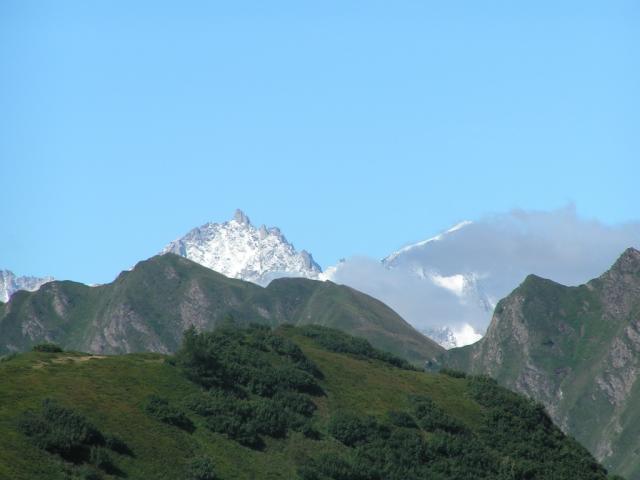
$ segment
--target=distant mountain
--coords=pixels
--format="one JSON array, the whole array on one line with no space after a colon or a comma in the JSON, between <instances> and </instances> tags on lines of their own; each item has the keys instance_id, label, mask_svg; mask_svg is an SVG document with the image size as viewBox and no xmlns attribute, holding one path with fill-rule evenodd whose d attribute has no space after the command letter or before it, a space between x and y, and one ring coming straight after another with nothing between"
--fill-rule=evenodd
<instances>
[{"instance_id":1,"label":"distant mountain","mask_svg":"<svg viewBox=\"0 0 640 480\"><path fill-rule=\"evenodd\" d=\"M475 270L470 266L466 268L457 268L443 262L430 252L438 249L441 245L451 242L455 236L464 234L464 229L474 224L470 221L463 221L434 237L406 246L384 258L382 262L386 268L400 270L451 292L458 298L459 302L477 310L479 315L486 316L490 315L498 298L487 292L482 279L488 276L488 272L480 272Z\"/></svg>"},{"instance_id":2,"label":"distant mountain","mask_svg":"<svg viewBox=\"0 0 640 480\"><path fill-rule=\"evenodd\" d=\"M33 291L38 289L43 284L52 281L54 277L43 277L17 276L12 272L8 270L0 270L0 302L7 302L13 293L19 290Z\"/></svg>"},{"instance_id":3,"label":"distant mountain","mask_svg":"<svg viewBox=\"0 0 640 480\"><path fill-rule=\"evenodd\" d=\"M464 221L433 237L404 247L383 258L377 266L362 258L348 259L326 269L322 276L333 281L351 286L382 300L396 310L416 327L446 348L465 345L478 339L489 320L497 299L485 285L485 279L490 276L487 272L477 270L469 266L456 265L432 253L444 245L448 245L474 224L469 221Z\"/></svg>"},{"instance_id":4,"label":"distant mountain","mask_svg":"<svg viewBox=\"0 0 640 480\"><path fill-rule=\"evenodd\" d=\"M474 343L482 338L471 326L466 325L456 331L447 326L441 327L423 328L418 330L422 333L433 340L447 350L457 347L465 346Z\"/></svg>"},{"instance_id":5,"label":"distant mountain","mask_svg":"<svg viewBox=\"0 0 640 480\"><path fill-rule=\"evenodd\" d=\"M261 226L257 228L251 224L250 219L241 210L237 210L232 220L222 223L208 223L192 230L182 237L166 246L161 253L172 253L182 256L231 278L236 278L263 285L268 284L271 280L281 277L302 277L316 279L322 271L321 267L315 262L310 254L304 250L298 251L287 240L278 228Z\"/></svg>"},{"instance_id":6,"label":"distant mountain","mask_svg":"<svg viewBox=\"0 0 640 480\"><path fill-rule=\"evenodd\" d=\"M501 384L526 394L544 404L554 420L587 447L600 460L614 471L631 479L640 479L640 369L640 251L632 248L626 250L606 273L584 285L569 287L532 275L497 305L493 319L484 338L472 346L448 350L443 361L447 366L475 373L485 373L497 378Z\"/></svg>"},{"instance_id":7,"label":"distant mountain","mask_svg":"<svg viewBox=\"0 0 640 480\"><path fill-rule=\"evenodd\" d=\"M375 346L419 364L434 357L443 351L441 347L415 330L397 314L381 302L349 287L301 278L286 278L274 280L265 288L249 282L229 278L182 257L170 253L138 263L131 271L122 272L113 283L92 287L69 281L47 283L36 292L17 292L7 304L0 304L0 353L28 349L31 345L43 341L57 342L67 348L97 353L121 353L151 351L164 353L176 351L185 328L212 329L230 315L241 324L255 322L273 326L283 324L317 324L336 328L367 339Z\"/></svg>"}]
</instances>

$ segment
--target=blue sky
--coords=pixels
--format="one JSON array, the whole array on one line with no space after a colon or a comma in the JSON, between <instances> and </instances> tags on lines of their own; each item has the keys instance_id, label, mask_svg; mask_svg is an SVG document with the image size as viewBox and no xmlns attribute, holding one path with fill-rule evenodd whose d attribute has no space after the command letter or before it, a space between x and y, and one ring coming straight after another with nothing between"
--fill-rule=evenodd
<instances>
[{"instance_id":1,"label":"blue sky","mask_svg":"<svg viewBox=\"0 0 640 480\"><path fill-rule=\"evenodd\" d=\"M278 225L299 248L307 248L323 266L357 253L380 258L405 243L427 237L459 221L511 209L550 210L574 203L580 216L612 224L638 220L640 157L640 3L632 1L446 2L172 2L4 0L0 5L0 266L22 274L47 274L89 282L108 282L118 271L158 251L166 243L205 221L223 221L239 206L258 224Z\"/></svg>"}]
</instances>

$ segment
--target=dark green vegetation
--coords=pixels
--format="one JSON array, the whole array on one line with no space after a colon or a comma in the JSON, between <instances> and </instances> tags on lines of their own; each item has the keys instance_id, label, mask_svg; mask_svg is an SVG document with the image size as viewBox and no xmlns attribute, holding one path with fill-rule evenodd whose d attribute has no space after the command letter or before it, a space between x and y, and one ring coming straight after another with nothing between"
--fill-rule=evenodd
<instances>
[{"instance_id":1,"label":"dark green vegetation","mask_svg":"<svg viewBox=\"0 0 640 480\"><path fill-rule=\"evenodd\" d=\"M400 368L409 369L415 368L410 363L403 359L387 352L384 352L375 348L366 340L362 338L354 337L338 330L316 325L311 325L300 328L300 333L315 340L315 343L330 351L338 353L346 353L366 358L378 360L391 364Z\"/></svg>"},{"instance_id":2,"label":"dark green vegetation","mask_svg":"<svg viewBox=\"0 0 640 480\"><path fill-rule=\"evenodd\" d=\"M472 346L450 350L442 360L447 366L469 372L489 374L503 385L521 392L543 403L557 424L574 436L610 469L632 479L640 479L640 386L636 380L640 371L640 252L629 248L608 271L600 277L578 287L569 287L531 275L513 292L497 305L492 322L484 338Z\"/></svg>"},{"instance_id":3,"label":"dark green vegetation","mask_svg":"<svg viewBox=\"0 0 640 480\"><path fill-rule=\"evenodd\" d=\"M457 378L449 375L426 373L393 365L394 360L362 343L330 330L284 326L272 331L259 325L242 329L226 326L205 334L188 329L183 346L173 358L153 353L109 357L72 353L28 352L0 362L0 477L14 480L113 479L147 480L276 479L394 480L399 479L606 479L606 473L582 447L555 428L541 407L482 377Z\"/></svg>"},{"instance_id":4,"label":"dark green vegetation","mask_svg":"<svg viewBox=\"0 0 640 480\"><path fill-rule=\"evenodd\" d=\"M40 352L44 352L57 353L63 352L63 349L59 346L55 344L51 343L39 343L41 344L37 344L32 347L32 351Z\"/></svg>"},{"instance_id":5,"label":"dark green vegetation","mask_svg":"<svg viewBox=\"0 0 640 480\"><path fill-rule=\"evenodd\" d=\"M51 281L36 292L18 291L7 304L0 304L0 354L28 349L33 345L44 341L58 343L62 348L99 353L125 353L151 351L162 353L176 352L180 344L183 331L192 325L203 331L219 326L230 314L241 325L257 323L274 327L283 323L299 325L312 324L336 328L367 339L376 347L407 359L418 366L442 352L442 348L415 330L392 310L378 300L345 286L299 278L277 279L265 288L243 281L231 279L179 256L167 254L138 263L133 270L121 273L113 283L95 287L67 281Z\"/></svg>"},{"instance_id":6,"label":"dark green vegetation","mask_svg":"<svg viewBox=\"0 0 640 480\"><path fill-rule=\"evenodd\" d=\"M45 399L39 409L35 411L31 410L24 412L18 419L18 430L32 440L33 445L56 456L67 462L65 470L72 477L76 474L86 477L100 477L100 471L116 475L121 473L113 463L109 450L125 455L131 455L130 451L124 442L116 437L109 435L105 435L90 423L86 418L70 409L61 406L56 402L50 399ZM71 465L83 465L76 470Z\"/></svg>"}]
</instances>

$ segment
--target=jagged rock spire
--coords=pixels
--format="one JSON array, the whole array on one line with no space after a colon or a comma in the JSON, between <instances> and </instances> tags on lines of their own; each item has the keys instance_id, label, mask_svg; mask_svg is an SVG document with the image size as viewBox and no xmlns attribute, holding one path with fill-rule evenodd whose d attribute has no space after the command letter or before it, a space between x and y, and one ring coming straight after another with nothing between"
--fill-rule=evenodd
<instances>
[{"instance_id":1,"label":"jagged rock spire","mask_svg":"<svg viewBox=\"0 0 640 480\"><path fill-rule=\"evenodd\" d=\"M240 209L236 209L234 215L234 220L241 224L247 225L251 225L251 223L249 217Z\"/></svg>"}]
</instances>

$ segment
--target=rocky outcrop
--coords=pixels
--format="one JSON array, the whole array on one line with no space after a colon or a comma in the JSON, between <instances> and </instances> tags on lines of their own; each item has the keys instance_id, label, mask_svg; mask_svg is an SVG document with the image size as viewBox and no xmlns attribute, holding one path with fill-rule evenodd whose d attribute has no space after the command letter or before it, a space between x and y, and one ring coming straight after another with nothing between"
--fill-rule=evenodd
<instances>
[{"instance_id":1,"label":"rocky outcrop","mask_svg":"<svg viewBox=\"0 0 640 480\"><path fill-rule=\"evenodd\" d=\"M640 458L635 452L640 451L640 438L636 419L640 418L640 390L638 380L640 373L640 251L629 247L610 269L599 277L579 287L568 287L531 275L512 293L498 303L491 323L484 338L472 346L449 350L442 361L449 366L477 373L485 373L496 377L502 384L525 394L544 404L554 421L588 447L596 457L614 470L632 479L640 479Z\"/></svg>"}]
</instances>

